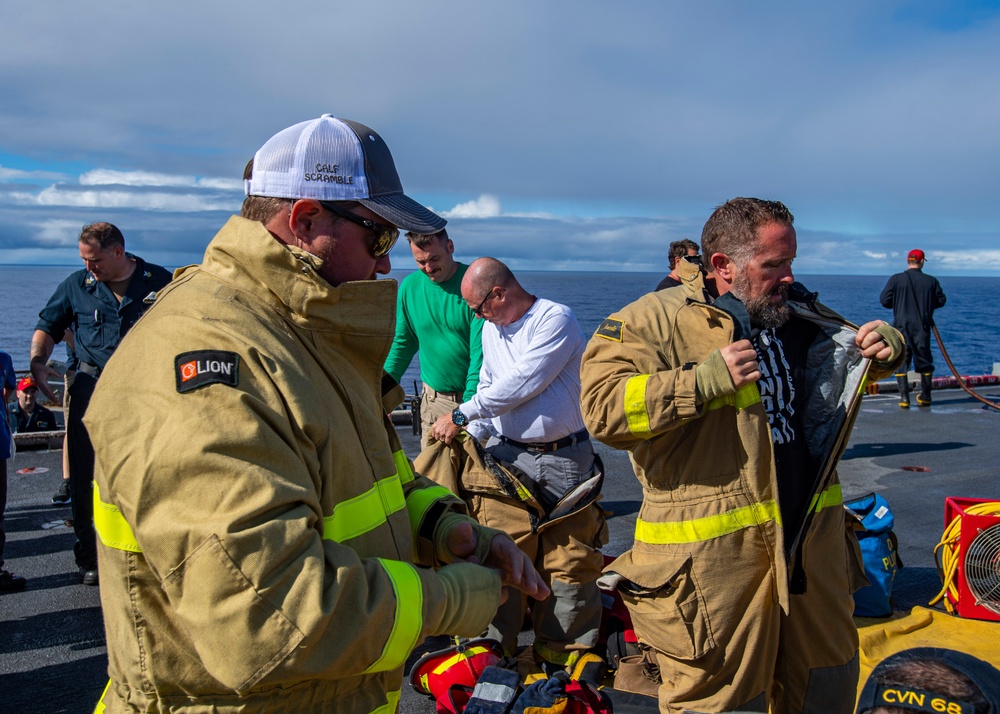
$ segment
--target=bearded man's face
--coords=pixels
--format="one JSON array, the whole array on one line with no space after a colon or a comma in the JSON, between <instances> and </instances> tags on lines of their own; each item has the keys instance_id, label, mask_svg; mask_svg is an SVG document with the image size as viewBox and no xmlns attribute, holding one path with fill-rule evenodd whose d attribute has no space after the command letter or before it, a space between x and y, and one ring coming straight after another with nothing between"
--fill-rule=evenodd
<instances>
[{"instance_id":1,"label":"bearded man's face","mask_svg":"<svg viewBox=\"0 0 1000 714\"><path fill-rule=\"evenodd\" d=\"M792 265L797 249L795 229L791 226L780 223L769 223L757 228L758 240L754 254L743 266L735 266L731 290L744 304L754 325L762 327L779 327L789 318L790 312L787 302L788 290L793 281Z\"/></svg>"}]
</instances>

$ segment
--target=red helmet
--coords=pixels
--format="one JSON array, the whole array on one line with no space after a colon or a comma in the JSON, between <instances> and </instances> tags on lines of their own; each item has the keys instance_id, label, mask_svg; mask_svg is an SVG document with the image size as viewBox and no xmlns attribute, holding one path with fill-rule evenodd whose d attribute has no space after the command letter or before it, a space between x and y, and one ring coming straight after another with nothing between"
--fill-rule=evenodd
<instances>
[{"instance_id":1,"label":"red helmet","mask_svg":"<svg viewBox=\"0 0 1000 714\"><path fill-rule=\"evenodd\" d=\"M410 683L416 691L434 697L437 711L442 713L459 714L468 702L476 683L486 668L501 662L505 655L500 643L492 639L459 640L454 646L424 655L410 669Z\"/></svg>"}]
</instances>

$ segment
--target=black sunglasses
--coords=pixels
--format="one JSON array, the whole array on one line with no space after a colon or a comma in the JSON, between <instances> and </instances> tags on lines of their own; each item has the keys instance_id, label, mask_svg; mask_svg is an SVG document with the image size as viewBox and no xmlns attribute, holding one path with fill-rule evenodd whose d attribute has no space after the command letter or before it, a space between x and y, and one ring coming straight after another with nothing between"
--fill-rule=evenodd
<instances>
[{"instance_id":1,"label":"black sunglasses","mask_svg":"<svg viewBox=\"0 0 1000 714\"><path fill-rule=\"evenodd\" d=\"M481 318L483 317L482 309L487 299L489 299L493 294L496 287L492 287L489 291L480 302L477 307L473 309L473 314Z\"/></svg>"},{"instance_id":2,"label":"black sunglasses","mask_svg":"<svg viewBox=\"0 0 1000 714\"><path fill-rule=\"evenodd\" d=\"M340 208L335 204L329 202L322 201L318 202L326 209L342 218L365 228L373 233L374 237L370 250L374 258L380 258L388 254L398 239L399 231L397 227L376 222L351 213Z\"/></svg>"}]
</instances>

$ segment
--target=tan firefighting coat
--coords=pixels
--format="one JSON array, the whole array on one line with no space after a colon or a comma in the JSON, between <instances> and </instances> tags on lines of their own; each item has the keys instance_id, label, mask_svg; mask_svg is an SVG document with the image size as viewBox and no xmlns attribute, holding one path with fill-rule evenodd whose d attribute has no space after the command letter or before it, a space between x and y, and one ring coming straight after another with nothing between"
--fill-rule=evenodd
<instances>
[{"instance_id":1,"label":"tan firefighting coat","mask_svg":"<svg viewBox=\"0 0 1000 714\"><path fill-rule=\"evenodd\" d=\"M789 301L795 316L819 324L822 333L810 349L808 382L797 387L808 392L804 428L812 457L820 456L823 467L815 477L811 509L799 534L782 532L770 428L756 383L735 391L718 350L735 340L732 316L706 302L702 275L691 273L680 287L648 294L609 317L591 338L582 361L582 412L591 435L614 447L628 450L644 493L633 547L607 568L631 581L625 593L639 636L679 663L673 686L718 709L740 708L769 687L768 673L746 673L757 666L769 667L767 652L775 647L769 625L778 621L775 604L788 613L792 576L805 579L814 616L831 624L812 647L839 665L851 658L857 646L849 593L864 582L856 540L846 531L840 482L835 471L857 413L864 383L891 374L893 364L868 363L854 343L857 328L815 300ZM705 364L730 385L728 393L702 404L696 394L696 368ZM711 695L699 677L748 684L740 690ZM886 326L878 330L902 352L897 332ZM791 557L786 561L783 538L791 539ZM787 688L806 688L804 682L788 681Z\"/></svg>"},{"instance_id":2,"label":"tan firefighting coat","mask_svg":"<svg viewBox=\"0 0 1000 714\"><path fill-rule=\"evenodd\" d=\"M429 634L478 634L487 626L499 602L500 580L491 570L467 564L448 565L437 571L412 565L442 565L435 555L435 524L466 518L461 500L413 472L385 415L402 394L397 385L383 400L383 363L393 337L395 282L379 280L331 286L316 272L319 258L278 243L260 224L234 217L210 243L202 265L182 269L117 351L100 380L86 419L98 459L96 523L100 537L100 572L111 681L102 701L108 712L395 712L406 655ZM194 368L206 384L182 392ZM225 364L235 365L235 378L226 374Z\"/></svg>"}]
</instances>

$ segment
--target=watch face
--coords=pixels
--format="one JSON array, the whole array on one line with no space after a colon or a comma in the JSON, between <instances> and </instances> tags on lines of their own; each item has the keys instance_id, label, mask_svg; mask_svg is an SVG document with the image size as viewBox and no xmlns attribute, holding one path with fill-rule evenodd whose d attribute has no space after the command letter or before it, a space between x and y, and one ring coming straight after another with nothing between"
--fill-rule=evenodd
<instances>
[{"instance_id":1,"label":"watch face","mask_svg":"<svg viewBox=\"0 0 1000 714\"><path fill-rule=\"evenodd\" d=\"M467 417L457 407L452 413L452 419L453 423L459 426L465 426L468 422Z\"/></svg>"}]
</instances>

